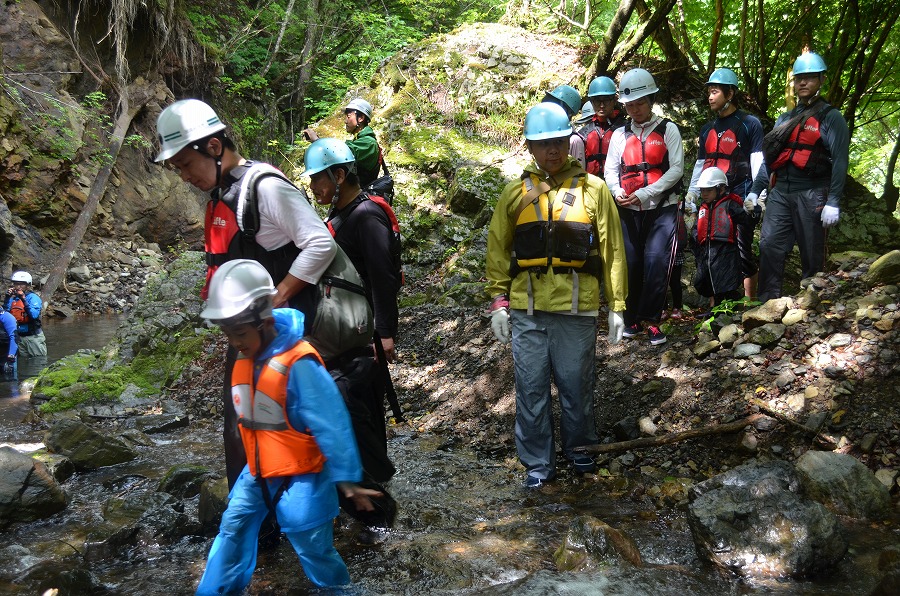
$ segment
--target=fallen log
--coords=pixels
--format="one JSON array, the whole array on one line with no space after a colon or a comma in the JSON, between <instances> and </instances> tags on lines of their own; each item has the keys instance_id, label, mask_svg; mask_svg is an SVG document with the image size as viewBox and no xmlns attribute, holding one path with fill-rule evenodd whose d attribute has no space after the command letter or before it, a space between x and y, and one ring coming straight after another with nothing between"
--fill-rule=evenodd
<instances>
[{"instance_id":1,"label":"fallen log","mask_svg":"<svg viewBox=\"0 0 900 596\"><path fill-rule=\"evenodd\" d=\"M834 449L839 444L839 440L832 436L822 431L822 425L817 428L811 428L790 418L786 415L771 407L763 400L756 398L751 398L750 403L759 408L762 412L795 429L814 436L815 441L824 446Z\"/></svg>"},{"instance_id":2,"label":"fallen log","mask_svg":"<svg viewBox=\"0 0 900 596\"><path fill-rule=\"evenodd\" d=\"M613 443L582 446L574 450L578 452L600 454L659 446L710 435L730 434L741 430L764 416L763 414L754 414L734 422L708 426L689 430L670 433L659 437L644 437L637 439Z\"/></svg>"}]
</instances>

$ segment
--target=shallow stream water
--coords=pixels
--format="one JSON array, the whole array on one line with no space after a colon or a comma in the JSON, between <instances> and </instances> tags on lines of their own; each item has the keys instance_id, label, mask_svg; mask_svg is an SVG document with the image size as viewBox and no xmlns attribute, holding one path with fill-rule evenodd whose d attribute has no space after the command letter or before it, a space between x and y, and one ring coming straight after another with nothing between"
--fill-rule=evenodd
<instances>
[{"instance_id":1,"label":"shallow stream water","mask_svg":"<svg viewBox=\"0 0 900 596\"><path fill-rule=\"evenodd\" d=\"M513 462L481 457L451 438L419 433L408 425L393 427L389 449L399 471L388 487L400 504L396 527L373 546L358 543L360 528L343 515L337 522L334 538L355 582L354 594L576 594L580 595L793 594L868 594L877 582L877 553L898 540L896 524L848 524L851 550L831 576L810 581L743 583L720 573L697 558L683 510L654 510L632 495L638 479L621 478L610 480L577 477L564 469L556 481L535 492L521 488L522 473ZM37 568L71 569L73 573L88 570L104 585L91 593L169 596L194 593L212 538L196 536L175 541L144 539L136 546L100 558L85 546L104 522L101 507L109 497L155 491L159 480L170 466L179 463L201 464L219 471L222 467L221 429L219 420L200 420L187 428L153 436L154 446L144 449L136 461L74 476L64 484L70 500L67 510L43 521L12 526L0 534L0 594L36 594L40 577ZM623 562L602 563L583 573L557 573L552 556L563 540L571 520L580 515L592 515L629 534L636 541L645 565L639 568ZM310 588L290 547L285 541L260 553L249 595L327 593ZM81 348L97 348L113 335L118 320L93 320L47 326L51 360ZM0 442L32 443L41 441L40 433L20 421L29 408L25 390L11 389L0 400ZM184 501L184 512L196 516L196 498ZM59 594L83 594L63 588Z\"/></svg>"}]
</instances>

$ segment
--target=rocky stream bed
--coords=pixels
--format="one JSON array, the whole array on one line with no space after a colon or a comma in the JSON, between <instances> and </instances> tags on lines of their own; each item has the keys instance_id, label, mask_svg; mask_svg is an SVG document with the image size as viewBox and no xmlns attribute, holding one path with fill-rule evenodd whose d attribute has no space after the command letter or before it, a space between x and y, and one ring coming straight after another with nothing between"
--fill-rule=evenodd
<instances>
[{"instance_id":1,"label":"rocky stream bed","mask_svg":"<svg viewBox=\"0 0 900 596\"><path fill-rule=\"evenodd\" d=\"M563 468L557 480L536 491L525 491L512 439L514 403L510 350L493 341L488 321L478 309L431 305L402 309L399 360L392 370L407 422L390 424L390 449L399 470L389 488L400 503L397 525L373 546L358 543L360 528L341 516L335 539L362 594L646 594L773 593L807 594L892 594L900 584L900 537L897 482L900 465L900 387L898 383L898 251L878 261L866 254L835 255L830 272L804 282L797 295L752 309L719 315L706 332L692 316L665 324L670 342L657 348L637 339L609 347L601 332L597 345L596 421L603 444L640 439L662 443L668 434L735 423L743 430L627 450L604 445L598 473L581 476ZM30 414L25 421L5 422L6 441L17 448L0 448L6 488L0 508L4 521L0 592L30 594L57 587L60 594L190 594L199 577L224 496L220 430L221 335L204 333L179 377L164 379L159 393L129 387L110 401L90 401L65 414ZM159 269L167 259L151 248L142 260L134 247L123 294L154 298L123 307L131 313L110 350L92 366L99 370L117 358L134 358L153 345L185 342L186 329L200 329L198 301L189 290L201 270L199 262L146 291L134 271ZM249 594L314 593L284 542L263 550ZM71 308L102 301L83 289ZM101 463L99 455L113 452L115 458Z\"/></svg>"}]
</instances>

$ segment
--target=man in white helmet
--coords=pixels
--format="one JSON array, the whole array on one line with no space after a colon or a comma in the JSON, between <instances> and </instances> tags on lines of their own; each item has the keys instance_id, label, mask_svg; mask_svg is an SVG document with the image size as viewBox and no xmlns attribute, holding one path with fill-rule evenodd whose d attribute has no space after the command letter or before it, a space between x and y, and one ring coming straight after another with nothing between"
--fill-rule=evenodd
<instances>
[{"instance_id":1,"label":"man in white helmet","mask_svg":"<svg viewBox=\"0 0 900 596\"><path fill-rule=\"evenodd\" d=\"M354 98L344 108L346 132L353 135L353 139L345 141L356 158L357 172L361 188L366 189L377 178L383 163L383 157L374 132L370 125L373 111L370 103L363 98ZM320 137L311 129L305 129L304 134L309 141L315 141Z\"/></svg>"},{"instance_id":2,"label":"man in white helmet","mask_svg":"<svg viewBox=\"0 0 900 596\"><path fill-rule=\"evenodd\" d=\"M273 304L276 308L291 306L305 312L308 322L312 320L317 282L334 258L337 250L336 243L304 193L278 174L261 177L255 186L258 209L257 231L251 239L240 232L248 213L237 214L246 204L246 189L242 192L242 180L254 164L240 155L225 130L225 125L210 106L200 100L188 99L178 101L164 109L157 121L157 130L160 140L160 151L155 161L167 163L179 171L182 179L202 191L210 193L205 220L205 246L208 269L207 281L200 295L206 300L210 280L218 267L229 261L240 258L250 258L261 263L276 283ZM226 362L225 396L225 437L226 469L231 487L246 462L230 400L230 374L236 353L232 349Z\"/></svg>"},{"instance_id":3,"label":"man in white helmet","mask_svg":"<svg viewBox=\"0 0 900 596\"><path fill-rule=\"evenodd\" d=\"M29 357L45 357L47 353L46 338L42 331L40 319L43 305L40 296L32 290L33 276L26 271L18 270L11 275L12 286L7 291L7 295L4 306L5 310L12 314L17 323L18 346L20 354Z\"/></svg>"},{"instance_id":4,"label":"man in white helmet","mask_svg":"<svg viewBox=\"0 0 900 596\"><path fill-rule=\"evenodd\" d=\"M764 142L778 137L782 131L787 133L774 151L766 151L768 175L760 174L755 180L746 201L753 202L765 189L769 189L766 211L760 233L759 299L764 302L781 296L786 258L796 242L800 252L802 278L811 277L824 269L826 230L838 222L849 160L849 129L843 116L820 96L826 70L824 59L819 54L808 52L798 57L793 66L793 86L797 101L797 107L779 116L772 131L766 135Z\"/></svg>"}]
</instances>

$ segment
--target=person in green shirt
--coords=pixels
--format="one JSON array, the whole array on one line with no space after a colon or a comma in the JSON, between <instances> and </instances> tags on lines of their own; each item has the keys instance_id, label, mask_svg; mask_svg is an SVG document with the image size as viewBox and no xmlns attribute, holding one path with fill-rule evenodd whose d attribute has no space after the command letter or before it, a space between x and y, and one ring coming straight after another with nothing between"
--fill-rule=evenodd
<instances>
[{"instance_id":1,"label":"person in green shirt","mask_svg":"<svg viewBox=\"0 0 900 596\"><path fill-rule=\"evenodd\" d=\"M361 188L366 189L378 176L381 165L381 152L373 129L369 125L372 115L372 107L369 102L361 98L353 98L344 109L345 117L345 130L355 138L346 141L356 159L357 173ZM304 136L311 141L316 141L319 137L316 132L309 128L304 131Z\"/></svg>"}]
</instances>

